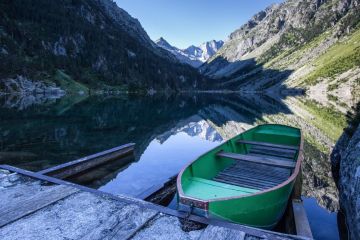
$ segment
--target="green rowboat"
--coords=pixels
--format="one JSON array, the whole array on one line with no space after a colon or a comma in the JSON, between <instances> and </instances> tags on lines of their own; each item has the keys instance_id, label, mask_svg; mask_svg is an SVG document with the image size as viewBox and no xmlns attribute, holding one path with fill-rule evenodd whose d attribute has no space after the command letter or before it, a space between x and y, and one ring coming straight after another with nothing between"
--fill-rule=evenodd
<instances>
[{"instance_id":1,"label":"green rowboat","mask_svg":"<svg viewBox=\"0 0 360 240\"><path fill-rule=\"evenodd\" d=\"M302 159L303 138L300 129L282 125L268 124L255 127L229 140L201 156L184 168L177 177L178 209L190 209L193 213L204 216L267 229L273 228L281 218L284 213L296 179L299 173Z\"/></svg>"}]
</instances>

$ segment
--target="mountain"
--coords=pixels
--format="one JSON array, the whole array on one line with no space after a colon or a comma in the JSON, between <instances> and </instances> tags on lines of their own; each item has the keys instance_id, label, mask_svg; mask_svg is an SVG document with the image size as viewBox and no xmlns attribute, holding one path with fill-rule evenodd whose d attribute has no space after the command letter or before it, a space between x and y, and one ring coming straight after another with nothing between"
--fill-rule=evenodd
<instances>
[{"instance_id":1,"label":"mountain","mask_svg":"<svg viewBox=\"0 0 360 240\"><path fill-rule=\"evenodd\" d=\"M210 58L222 47L224 43L222 40L218 41L214 40L212 40L201 44L199 47L193 46L193 45L183 50L183 52L189 56L191 58L197 59L203 62L207 61Z\"/></svg>"},{"instance_id":2,"label":"mountain","mask_svg":"<svg viewBox=\"0 0 360 240\"><path fill-rule=\"evenodd\" d=\"M184 63L196 68L200 66L203 62L195 58L190 58L190 55L184 53L183 50L177 48L168 43L165 39L161 37L157 40L155 42L158 46L164 49L172 54L182 63Z\"/></svg>"},{"instance_id":3,"label":"mountain","mask_svg":"<svg viewBox=\"0 0 360 240\"><path fill-rule=\"evenodd\" d=\"M180 49L170 44L162 37L155 41L157 45L173 54L180 62L188 64L196 68L200 67L201 65L211 57L223 46L224 42L220 40L220 41L213 40L206 42L202 44L198 47L194 46L193 45L185 49Z\"/></svg>"},{"instance_id":4,"label":"mountain","mask_svg":"<svg viewBox=\"0 0 360 240\"><path fill-rule=\"evenodd\" d=\"M308 92L309 97L327 106L336 105L345 113L347 108L342 108L341 105L345 106L354 102L359 95L360 63L360 0L288 0L283 3L273 5L258 13L242 26L230 34L229 38L221 49L204 64L200 69L203 74L215 78L222 79L219 88L247 91L272 90L279 88L300 88Z\"/></svg>"},{"instance_id":5,"label":"mountain","mask_svg":"<svg viewBox=\"0 0 360 240\"><path fill-rule=\"evenodd\" d=\"M118 7L115 2L108 0L62 0L51 2L44 0L33 1L9 0L0 1L0 92L15 92L33 89L35 85L45 85L52 89L60 88L68 92L86 92L90 89L131 91L155 89L164 90L172 90L204 88L205 80L196 70L185 64L180 63L174 56L156 45L149 37L138 21L130 16L127 12ZM24 88L24 83L32 85Z\"/></svg>"}]
</instances>

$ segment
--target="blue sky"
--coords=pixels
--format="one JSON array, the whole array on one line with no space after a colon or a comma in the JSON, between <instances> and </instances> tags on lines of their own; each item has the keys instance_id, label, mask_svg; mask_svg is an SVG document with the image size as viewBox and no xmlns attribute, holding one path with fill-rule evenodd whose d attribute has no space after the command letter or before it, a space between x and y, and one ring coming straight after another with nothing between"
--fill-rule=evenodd
<instances>
[{"instance_id":1,"label":"blue sky","mask_svg":"<svg viewBox=\"0 0 360 240\"><path fill-rule=\"evenodd\" d=\"M140 21L142 25L151 38L155 40L162 36L173 45L181 48L185 48L191 45L198 45L206 41L214 39L219 40L225 40L229 34L239 27L255 14L273 3L279 3L283 0L186 0L115 0L118 5Z\"/></svg>"}]
</instances>

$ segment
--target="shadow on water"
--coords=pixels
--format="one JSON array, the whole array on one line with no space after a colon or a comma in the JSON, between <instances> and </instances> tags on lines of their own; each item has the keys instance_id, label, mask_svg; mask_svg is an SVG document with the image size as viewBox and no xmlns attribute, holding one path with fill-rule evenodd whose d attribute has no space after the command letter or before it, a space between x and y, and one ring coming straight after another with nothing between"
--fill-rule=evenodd
<instances>
[{"instance_id":1,"label":"shadow on water","mask_svg":"<svg viewBox=\"0 0 360 240\"><path fill-rule=\"evenodd\" d=\"M264 115L281 113L290 114L291 110L281 101L288 96L296 96L305 94L302 89L288 89L283 83L290 74L290 70L283 71L264 68L253 59L235 62L230 64L223 59L217 59L221 64L236 65L236 70L219 84L216 89L226 89L237 90L239 85L234 84L251 82L255 87L261 82L260 90L271 90L264 94L255 93L250 95L238 94L194 94L141 96L126 95L113 97L99 96L69 96L61 98L37 95L15 96L6 96L2 98L2 107L0 111L0 163L5 163L25 168L31 170L39 170L128 142L137 142L137 160L153 139L158 138L163 142L170 136L175 127L185 126L196 118L200 118L213 124L213 130L222 128L230 122L235 122L252 125ZM234 76L245 75L245 77L234 79ZM230 134L221 137L217 136L218 141ZM196 126L188 126L189 131ZM262 77L261 81L253 77Z\"/></svg>"},{"instance_id":2,"label":"shadow on water","mask_svg":"<svg viewBox=\"0 0 360 240\"><path fill-rule=\"evenodd\" d=\"M213 94L183 94L166 96L162 95L146 96L139 96L125 95L108 97L100 96L85 98L85 97L54 99L43 101L39 104L13 104L15 98L11 96L11 101L9 105L9 98L3 98L0 119L0 162L13 165L35 171L69 161L87 155L129 142L137 143L136 154L137 158L143 153L153 139L158 138L163 142L179 129L186 131L190 134L197 135L197 126L188 123L202 121L211 122L214 127L221 128L231 121L240 122L251 126L265 114L291 113L288 107L277 98L265 95ZM225 136L217 136L215 140L222 141ZM24 101L15 101L19 103Z\"/></svg>"},{"instance_id":3,"label":"shadow on water","mask_svg":"<svg viewBox=\"0 0 360 240\"><path fill-rule=\"evenodd\" d=\"M265 123L267 115L293 115L292 111L283 100L288 97L301 97L303 91L298 89L288 89L280 84L278 91L269 91L265 94L255 93L250 94L238 93L217 94L213 93L194 94L190 93L171 95L156 94L152 96L122 95L114 96L73 96L28 103L20 99L6 97L0 100L0 164L8 164L27 169L37 171L130 142L136 142L135 158L99 169L97 177L92 174L75 179L95 188L116 194L120 193L136 196L156 184L160 184L178 172L187 163L209 149L259 123ZM313 196L321 202L322 187L326 182L321 176L321 180L311 180L307 190L310 195L319 192ZM304 168L311 173L312 169ZM316 175L308 175L314 179Z\"/></svg>"},{"instance_id":4,"label":"shadow on water","mask_svg":"<svg viewBox=\"0 0 360 240\"><path fill-rule=\"evenodd\" d=\"M145 190L149 184L156 184L179 172L182 166L202 153L217 145L224 140L234 136L249 128L258 121L262 121L264 115L281 113L290 114L291 110L281 102L287 95L241 94L237 93L229 94L200 94L184 93L175 95L166 95L158 94L151 96L125 95L113 96L73 96L37 102L32 100L30 104L23 100L17 100L12 96L2 99L0 111L0 164L7 164L30 170L37 171L130 142L136 143L135 156L135 163L120 174L123 178L122 182L131 181L138 173L164 166L163 171L155 174L126 188L120 188L116 186L103 186L105 190L134 194ZM180 159L179 151L183 154Z\"/></svg>"}]
</instances>

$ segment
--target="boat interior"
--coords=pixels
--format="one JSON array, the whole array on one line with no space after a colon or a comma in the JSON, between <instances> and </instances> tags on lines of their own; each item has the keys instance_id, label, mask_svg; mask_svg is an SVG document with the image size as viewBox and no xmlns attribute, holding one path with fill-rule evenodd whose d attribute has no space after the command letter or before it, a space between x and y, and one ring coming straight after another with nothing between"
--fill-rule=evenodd
<instances>
[{"instance_id":1,"label":"boat interior","mask_svg":"<svg viewBox=\"0 0 360 240\"><path fill-rule=\"evenodd\" d=\"M261 125L230 140L200 157L189 166L184 172L182 176L182 185L185 195L202 200L233 197L251 194L275 187L288 179L294 170L299 152L301 137L300 130L298 129L285 126L273 125Z\"/></svg>"}]
</instances>

